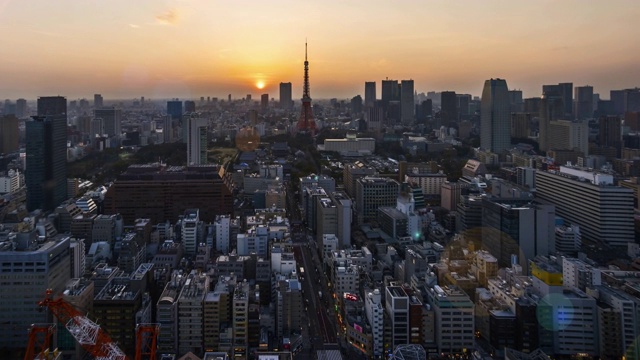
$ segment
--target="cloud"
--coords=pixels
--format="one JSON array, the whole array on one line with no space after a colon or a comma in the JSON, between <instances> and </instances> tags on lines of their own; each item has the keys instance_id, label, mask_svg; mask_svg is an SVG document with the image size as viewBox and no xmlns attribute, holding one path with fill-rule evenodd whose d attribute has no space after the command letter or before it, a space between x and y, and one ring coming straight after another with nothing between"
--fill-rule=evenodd
<instances>
[{"instance_id":1,"label":"cloud","mask_svg":"<svg viewBox=\"0 0 640 360\"><path fill-rule=\"evenodd\" d=\"M140 28L140 26L136 24L129 24L129 27L134 28Z\"/></svg>"},{"instance_id":2,"label":"cloud","mask_svg":"<svg viewBox=\"0 0 640 360\"><path fill-rule=\"evenodd\" d=\"M156 19L160 24L167 25L177 25L180 19L180 15L175 9L171 9L166 12L162 14L156 15Z\"/></svg>"}]
</instances>

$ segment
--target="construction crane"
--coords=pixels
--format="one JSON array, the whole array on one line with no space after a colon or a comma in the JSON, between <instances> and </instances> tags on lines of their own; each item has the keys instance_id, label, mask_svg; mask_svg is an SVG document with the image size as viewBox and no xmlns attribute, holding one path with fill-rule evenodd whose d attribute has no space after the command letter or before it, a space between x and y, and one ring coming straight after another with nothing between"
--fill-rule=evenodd
<instances>
[{"instance_id":1,"label":"construction crane","mask_svg":"<svg viewBox=\"0 0 640 360\"><path fill-rule=\"evenodd\" d=\"M56 324L32 324L29 330L29 342L25 353L24 360L54 360L58 358L59 354L57 349L51 351L52 339L56 331Z\"/></svg>"},{"instance_id":2,"label":"construction crane","mask_svg":"<svg viewBox=\"0 0 640 360\"><path fill-rule=\"evenodd\" d=\"M53 299L52 295L53 291L48 289L44 300L38 303L39 307L47 308L55 317L60 323L64 325L69 332L84 349L97 360L129 360L126 356L106 332L101 329L97 324L81 313L71 305L61 298ZM30 360L31 358L24 358Z\"/></svg>"},{"instance_id":3,"label":"construction crane","mask_svg":"<svg viewBox=\"0 0 640 360\"><path fill-rule=\"evenodd\" d=\"M135 360L156 360L157 340L159 332L160 324L155 323L153 324L138 324L136 327L136 349Z\"/></svg>"}]
</instances>

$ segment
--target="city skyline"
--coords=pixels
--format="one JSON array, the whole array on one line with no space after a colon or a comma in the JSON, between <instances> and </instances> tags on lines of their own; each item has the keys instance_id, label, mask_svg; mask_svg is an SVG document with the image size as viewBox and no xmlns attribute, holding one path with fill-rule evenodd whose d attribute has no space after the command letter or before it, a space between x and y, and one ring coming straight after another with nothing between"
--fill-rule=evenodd
<instances>
[{"instance_id":1,"label":"city skyline","mask_svg":"<svg viewBox=\"0 0 640 360\"><path fill-rule=\"evenodd\" d=\"M640 31L633 21L640 15L640 7L635 2L622 0L585 5L578 1L496 1L443 3L406 0L398 4L384 1L326 3L301 3L285 0L278 4L251 2L242 4L209 2L196 0L89 3L74 0L61 3L41 1L0 3L0 26L14 36L6 37L0 58L4 65L0 73L4 80L0 96L12 99L62 94L68 98L88 97L97 92L111 100L144 96L149 99L170 98L193 99L202 96L235 97L268 93L270 98L277 98L279 82L292 82L294 100L301 98L305 38L309 41L310 85L314 99L364 95L364 81L376 81L379 92L382 79L414 80L416 92L452 90L479 96L487 78L506 78L511 89L522 89L525 97L541 96L543 83L571 82L576 86L590 85L607 100L610 90L634 87L640 83L640 73L634 68L640 58Z\"/></svg>"}]
</instances>

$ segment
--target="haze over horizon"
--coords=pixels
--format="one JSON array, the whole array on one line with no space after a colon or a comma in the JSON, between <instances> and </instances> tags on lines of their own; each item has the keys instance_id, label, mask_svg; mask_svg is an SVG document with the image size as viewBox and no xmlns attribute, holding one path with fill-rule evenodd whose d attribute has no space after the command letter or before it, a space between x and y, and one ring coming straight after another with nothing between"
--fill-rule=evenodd
<instances>
[{"instance_id":1,"label":"haze over horizon","mask_svg":"<svg viewBox=\"0 0 640 360\"><path fill-rule=\"evenodd\" d=\"M201 96L234 97L266 93L277 99L279 82L292 82L294 99L301 98L305 37L309 43L311 98L347 98L364 93L364 81L377 81L380 96L380 79L414 79L417 92L452 90L479 96L485 79L505 78L510 89L522 89L525 97L540 96L542 84L573 82L575 86L592 85L604 100L609 98L609 90L640 86L640 29L637 25L640 7L636 1L622 0L588 3L575 0L472 1L443 2L412 0L393 2L380 0L303 2L284 0L276 2L251 1L242 3L193 0L87 2L78 0L24 2L0 0L0 26L6 34L0 53L2 85L0 97L14 99L61 94L67 98L88 97L100 92L106 99L138 97L195 99ZM264 89L256 87L262 81Z\"/></svg>"}]
</instances>

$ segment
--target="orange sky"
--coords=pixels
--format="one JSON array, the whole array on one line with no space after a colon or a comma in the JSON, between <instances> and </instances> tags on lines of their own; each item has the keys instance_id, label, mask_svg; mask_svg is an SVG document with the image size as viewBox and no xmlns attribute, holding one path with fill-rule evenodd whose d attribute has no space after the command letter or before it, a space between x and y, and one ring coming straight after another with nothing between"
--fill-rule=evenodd
<instances>
[{"instance_id":1,"label":"orange sky","mask_svg":"<svg viewBox=\"0 0 640 360\"><path fill-rule=\"evenodd\" d=\"M150 98L218 96L268 93L277 99L278 82L293 82L295 99L301 97L301 88L305 37L309 42L311 92L312 98L349 97L363 93L364 82L385 79L414 79L417 92L451 90L479 95L484 80L493 77L505 78L510 88L522 88L525 97L539 96L544 83L572 82L577 86L589 84L606 99L610 89L640 86L640 1L465 0L449 1L407 0L327 1L233 1L183 0L35 1L0 0L0 26L4 36L0 48L0 96L10 99L58 94L71 98L91 97L93 93L102 93L106 99L144 96ZM255 88L258 81L265 82L263 91Z\"/></svg>"}]
</instances>

